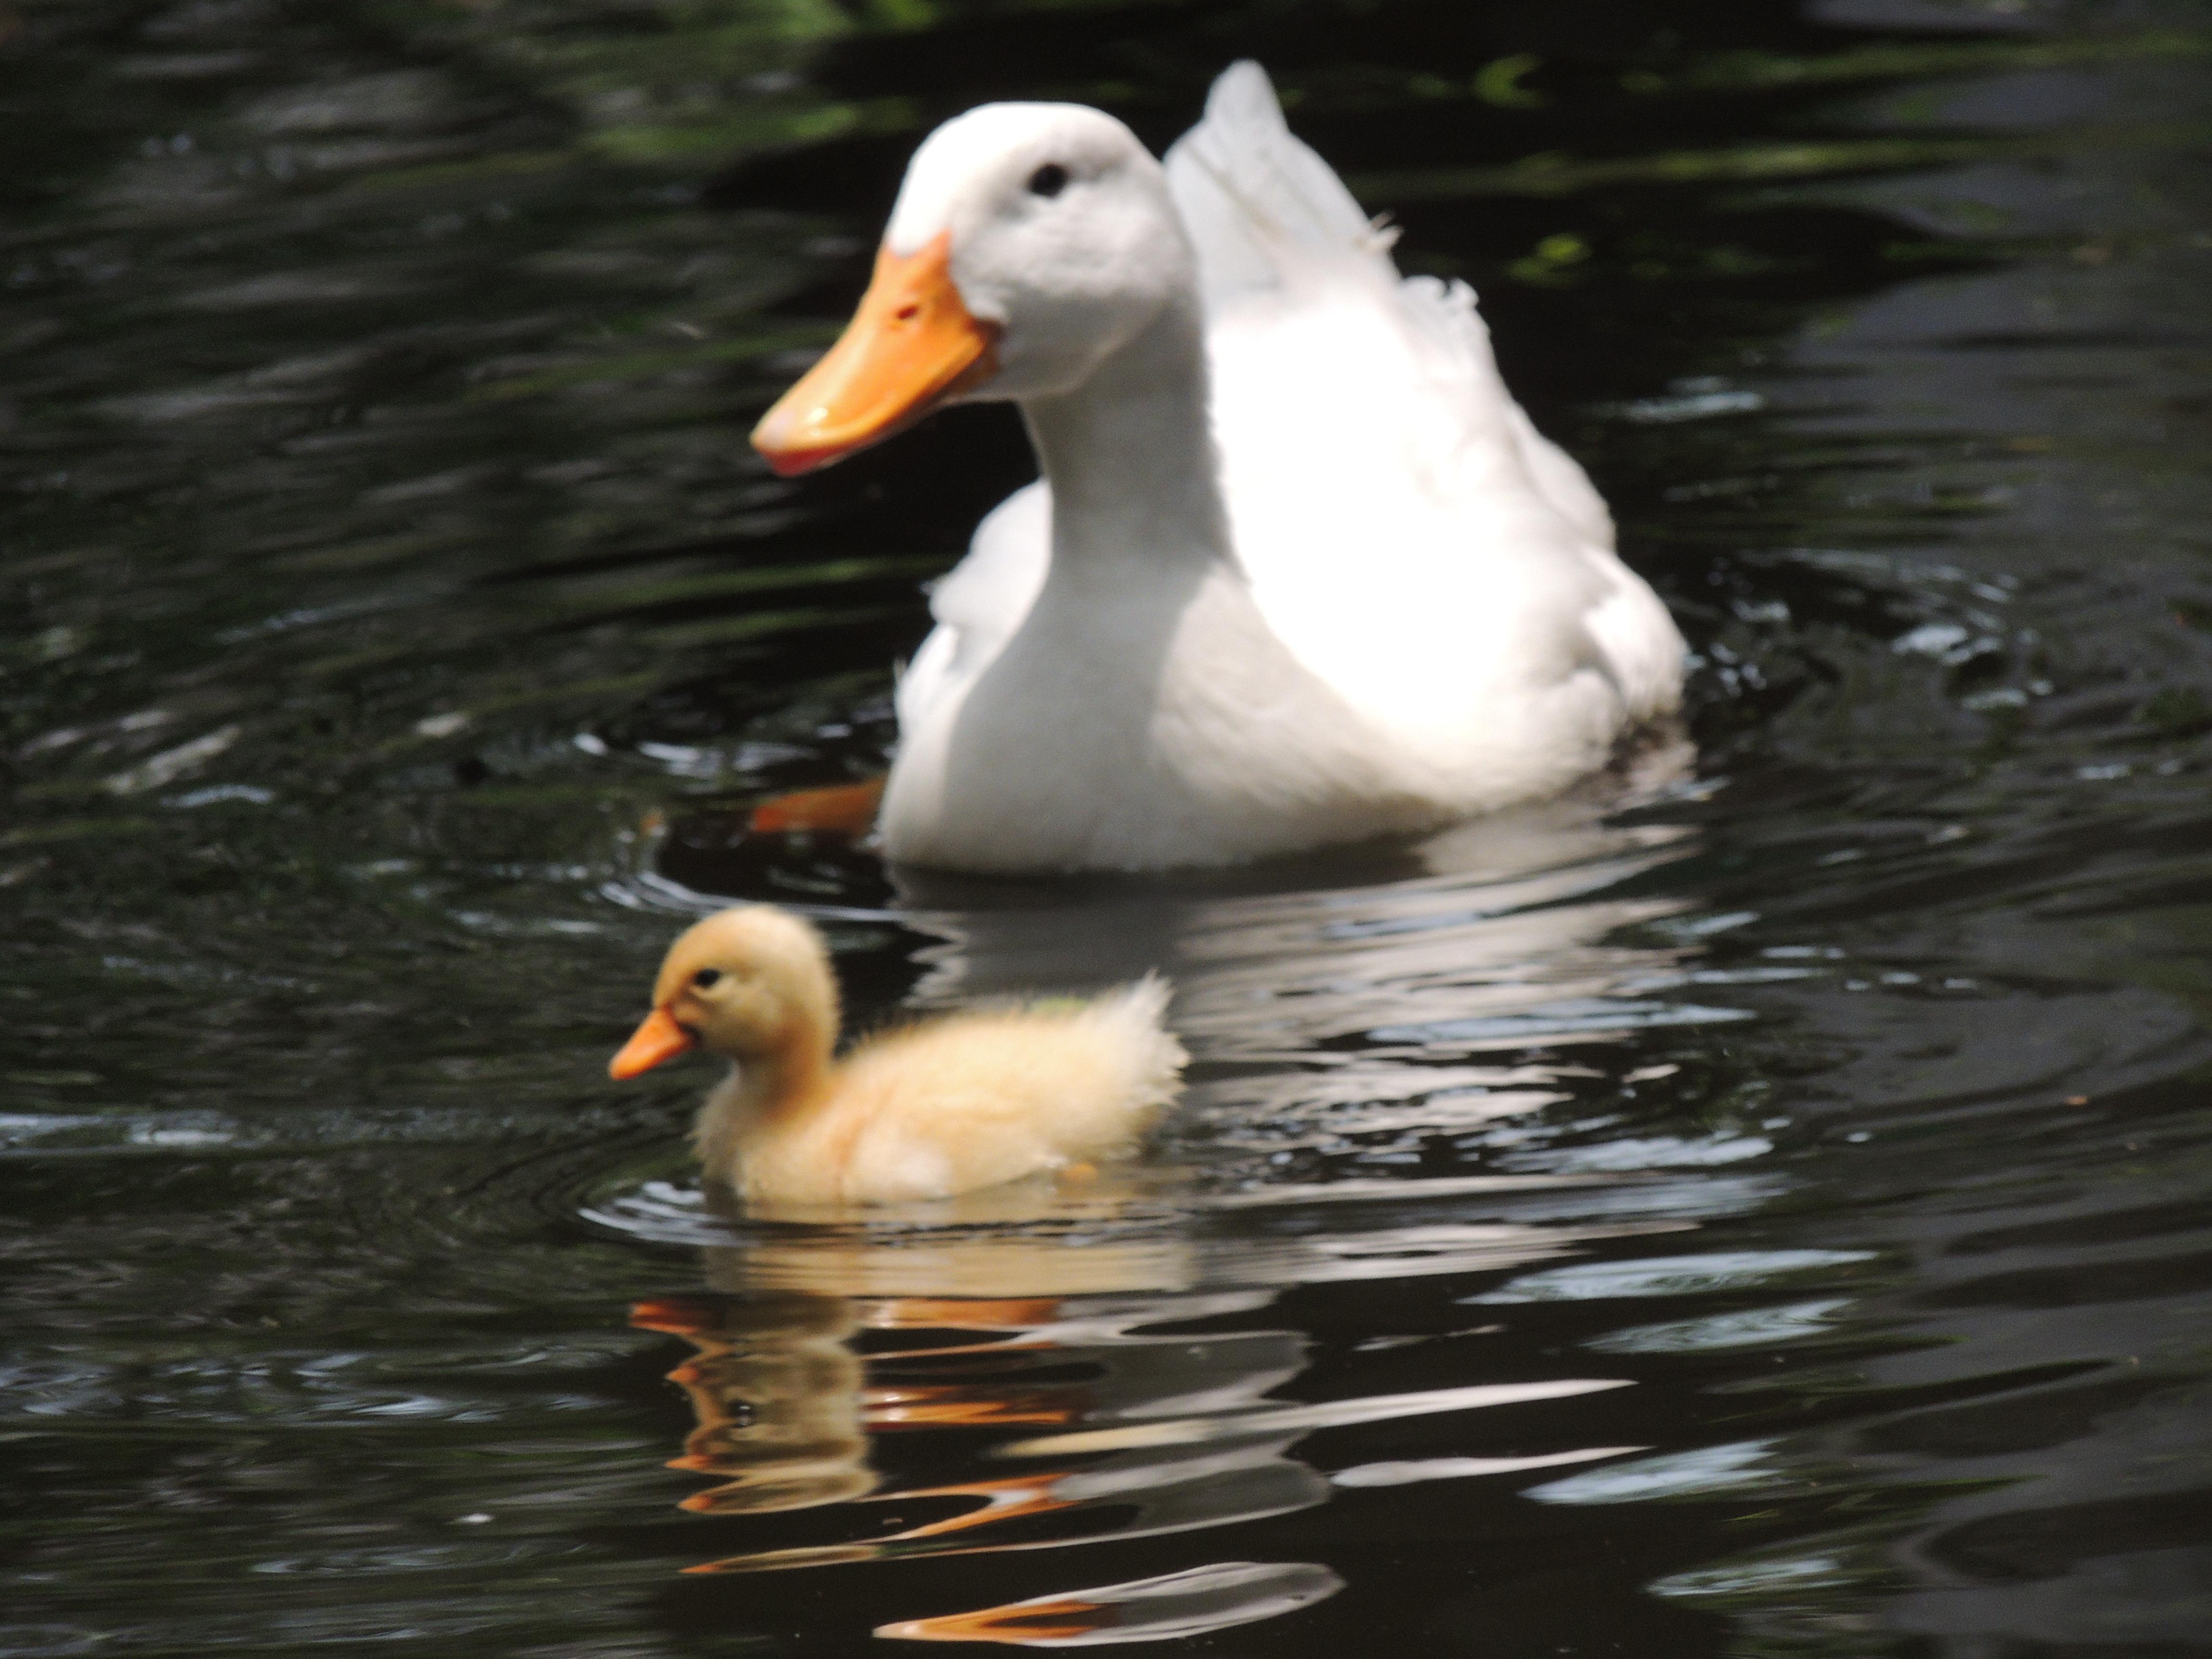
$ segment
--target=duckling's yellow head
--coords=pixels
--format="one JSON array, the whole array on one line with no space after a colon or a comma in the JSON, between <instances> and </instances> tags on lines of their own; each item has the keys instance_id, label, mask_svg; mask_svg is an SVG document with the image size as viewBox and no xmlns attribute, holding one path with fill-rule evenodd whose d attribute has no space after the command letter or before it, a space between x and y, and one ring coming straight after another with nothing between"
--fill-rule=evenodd
<instances>
[{"instance_id":1,"label":"duckling's yellow head","mask_svg":"<svg viewBox=\"0 0 2212 1659\"><path fill-rule=\"evenodd\" d=\"M837 994L826 947L817 930L800 917L768 905L727 909L696 924L672 945L655 983L653 1012L610 1064L610 1074L619 1080L635 1077L695 1047L739 1061L803 1052L805 1058L827 1058L838 1027Z\"/></svg>"}]
</instances>

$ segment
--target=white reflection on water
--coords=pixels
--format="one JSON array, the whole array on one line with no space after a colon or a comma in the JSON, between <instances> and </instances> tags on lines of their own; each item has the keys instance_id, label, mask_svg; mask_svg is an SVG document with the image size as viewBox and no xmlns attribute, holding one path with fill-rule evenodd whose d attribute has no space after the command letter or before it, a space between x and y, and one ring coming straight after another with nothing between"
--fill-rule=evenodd
<instances>
[{"instance_id":1,"label":"white reflection on water","mask_svg":"<svg viewBox=\"0 0 2212 1659\"><path fill-rule=\"evenodd\" d=\"M1776 1278L1872 1260L1875 1252L1814 1249L1784 1249L1715 1253L1586 1264L1520 1277L1495 1291L1468 1299L1472 1303L1493 1304L1684 1296L1755 1287Z\"/></svg>"},{"instance_id":2,"label":"white reflection on water","mask_svg":"<svg viewBox=\"0 0 2212 1659\"><path fill-rule=\"evenodd\" d=\"M1765 1348L1817 1334L1828 1328L1832 1315L1852 1304L1850 1298L1830 1298L1771 1308L1747 1310L1675 1322L1636 1327L1591 1340L1583 1345L1595 1352L1628 1353L1688 1353L1753 1346Z\"/></svg>"},{"instance_id":3,"label":"white reflection on water","mask_svg":"<svg viewBox=\"0 0 2212 1659\"><path fill-rule=\"evenodd\" d=\"M1559 1453L1510 1458L1453 1457L1374 1462L1337 1470L1330 1477L1333 1486L1351 1488L1381 1487L1514 1473L1595 1461L1646 1449L1639 1446L1612 1446L1579 1449Z\"/></svg>"},{"instance_id":4,"label":"white reflection on water","mask_svg":"<svg viewBox=\"0 0 2212 1659\"><path fill-rule=\"evenodd\" d=\"M1674 1453L1577 1474L1529 1489L1522 1495L1540 1502L1567 1504L1593 1504L1693 1497L1765 1485L1777 1479L1766 1464L1778 1443L1771 1440L1758 1440Z\"/></svg>"}]
</instances>

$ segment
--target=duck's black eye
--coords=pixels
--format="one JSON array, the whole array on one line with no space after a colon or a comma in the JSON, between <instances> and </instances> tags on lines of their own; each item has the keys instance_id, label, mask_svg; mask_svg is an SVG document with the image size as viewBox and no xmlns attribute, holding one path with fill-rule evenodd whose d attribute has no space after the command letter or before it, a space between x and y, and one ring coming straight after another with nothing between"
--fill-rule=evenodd
<instances>
[{"instance_id":1,"label":"duck's black eye","mask_svg":"<svg viewBox=\"0 0 2212 1659\"><path fill-rule=\"evenodd\" d=\"M1033 193L1048 198L1055 197L1062 191L1069 181L1069 175L1066 168L1058 164L1046 164L1036 170L1029 179L1027 187Z\"/></svg>"},{"instance_id":2,"label":"duck's black eye","mask_svg":"<svg viewBox=\"0 0 2212 1659\"><path fill-rule=\"evenodd\" d=\"M717 983L723 976L720 970L712 968L705 968L697 971L692 977L692 984L698 988L709 988Z\"/></svg>"}]
</instances>

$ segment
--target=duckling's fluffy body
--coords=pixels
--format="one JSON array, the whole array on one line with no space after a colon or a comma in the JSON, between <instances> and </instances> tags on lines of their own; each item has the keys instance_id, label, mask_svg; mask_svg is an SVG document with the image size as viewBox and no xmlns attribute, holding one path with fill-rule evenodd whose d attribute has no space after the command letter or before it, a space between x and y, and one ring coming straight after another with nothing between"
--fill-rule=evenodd
<instances>
[{"instance_id":1,"label":"duckling's fluffy body","mask_svg":"<svg viewBox=\"0 0 2212 1659\"><path fill-rule=\"evenodd\" d=\"M884 1033L860 1043L805 1098L764 1103L749 1085L742 1063L706 1100L694 1140L708 1177L729 1183L754 1202L868 1204L936 1199L1088 1162L1129 1157L1176 1092L1185 1054L1160 1024L1169 993L1156 977L1076 1007L1033 1006L959 1014Z\"/></svg>"},{"instance_id":2,"label":"duckling's fluffy body","mask_svg":"<svg viewBox=\"0 0 2212 1659\"><path fill-rule=\"evenodd\" d=\"M1086 1003L1064 1000L978 1010L929 1019L864 1040L840 1061L831 1058L838 1025L836 988L821 937L803 920L769 907L745 907L708 918L676 941L655 988L654 1012L612 1069L626 1077L695 1045L728 1057L734 1068L702 1106L694 1141L708 1179L732 1187L755 1205L790 1206L892 1203L936 1199L1133 1152L1176 1091L1186 1053L1162 1023L1170 991L1156 976Z\"/></svg>"}]
</instances>

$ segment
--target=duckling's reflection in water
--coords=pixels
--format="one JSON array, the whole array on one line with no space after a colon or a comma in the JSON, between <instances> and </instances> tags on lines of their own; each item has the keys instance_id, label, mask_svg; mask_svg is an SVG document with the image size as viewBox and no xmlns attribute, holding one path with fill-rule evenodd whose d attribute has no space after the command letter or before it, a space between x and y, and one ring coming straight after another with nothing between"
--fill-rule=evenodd
<instances>
[{"instance_id":1,"label":"duckling's reflection in water","mask_svg":"<svg viewBox=\"0 0 2212 1659\"><path fill-rule=\"evenodd\" d=\"M684 1499L680 1507L705 1514L767 1512L809 1508L865 1498L878 1482L867 1463L867 1436L862 1422L863 1364L847 1341L858 1328L854 1305L843 1298L795 1291L739 1301L679 1298L640 1303L632 1309L632 1325L681 1336L696 1346L697 1355L668 1374L686 1393L698 1424L669 1467L715 1476L723 1483Z\"/></svg>"},{"instance_id":2,"label":"duckling's reflection in water","mask_svg":"<svg viewBox=\"0 0 2212 1659\"><path fill-rule=\"evenodd\" d=\"M721 1484L684 1499L684 1508L720 1516L872 1500L944 1512L866 1540L769 1548L708 1563L691 1571L748 1571L1139 1536L1276 1515L1326 1501L1328 1479L1285 1454L1310 1427L1271 1422L1266 1396L1304 1369L1305 1340L1286 1329L1170 1334L1152 1328L1242 1316L1267 1305L1274 1292L1040 1295L1015 1297L849 1296L786 1290L640 1304L633 1322L683 1336L699 1352L674 1372L700 1421L673 1467L720 1478ZM871 1464L872 1448L893 1437L946 1429L1000 1431L964 1480L893 1486ZM709 1281L719 1286L757 1284L769 1251L709 1251ZM995 1277L1018 1271L1018 1237L985 1243L970 1259ZM1094 1287L1102 1275L1094 1258L1073 1279ZM1054 1243L1040 1249L1079 1261L1090 1253ZM1051 1431L1079 1441L1054 1455ZM1144 1425L1118 1445L1114 1425Z\"/></svg>"},{"instance_id":3,"label":"duckling's reflection in water","mask_svg":"<svg viewBox=\"0 0 2212 1659\"><path fill-rule=\"evenodd\" d=\"M700 1419L675 1467L720 1479L683 1506L719 1517L896 1502L896 1531L852 1538L863 1519L848 1510L835 1540L771 1544L687 1569L722 1573L1146 1537L1281 1515L1328 1501L1330 1476L1291 1454L1316 1429L1553 1399L1620 1386L1613 1378L1564 1378L1297 1402L1280 1395L1308 1364L1305 1333L1240 1325L1276 1299L1277 1287L1154 1287L1229 1263L1296 1279L1337 1262L1327 1247L1211 1252L1186 1237L1079 1243L1063 1229L982 1230L963 1236L872 1228L799 1232L705 1252L711 1296L641 1303L634 1322L686 1338L697 1354L673 1373ZM1427 1273L1559 1255L1553 1228L1493 1228L1489 1237L1438 1253L1431 1228L1413 1228ZM942 1429L965 1432L915 1449L933 1468L953 1450L963 1479L898 1480L878 1465L916 1462L898 1439ZM1264 1599L1286 1593L1273 1577L1224 1578ZM1144 1611L1183 1601L1184 1587L1133 1597ZM1611 1455L1601 1446L1528 1460L1546 1464ZM1367 1264L1389 1257L1388 1229L1367 1237ZM1018 1297L959 1294L994 1284L1024 1291ZM854 1294L793 1285L842 1281ZM1100 1225L1103 1204L1091 1200L1083 1225ZM897 1294L916 1282L948 1294ZM1226 1592L1207 1578L1210 1605Z\"/></svg>"}]
</instances>

